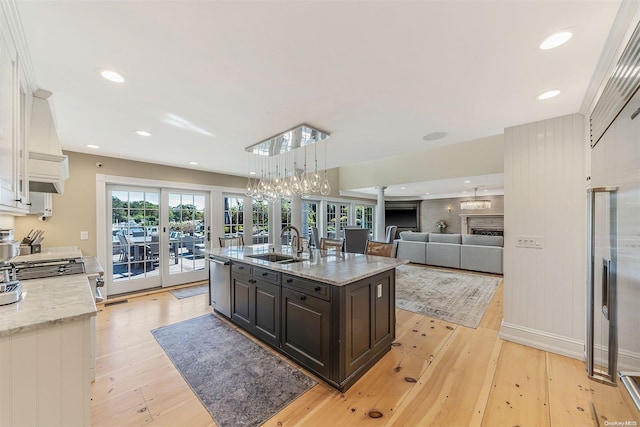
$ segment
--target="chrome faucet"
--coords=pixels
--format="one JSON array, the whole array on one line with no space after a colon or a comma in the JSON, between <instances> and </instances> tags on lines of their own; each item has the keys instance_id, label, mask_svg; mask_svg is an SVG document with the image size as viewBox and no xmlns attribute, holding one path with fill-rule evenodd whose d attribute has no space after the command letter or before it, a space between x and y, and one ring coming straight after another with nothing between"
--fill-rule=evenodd
<instances>
[{"instance_id":1,"label":"chrome faucet","mask_svg":"<svg viewBox=\"0 0 640 427\"><path fill-rule=\"evenodd\" d=\"M290 226L287 226L282 229L280 237L283 237L285 232L290 230L295 232L296 236L296 255L300 255L302 252L302 246L301 237L299 229L292 225L288 225Z\"/></svg>"}]
</instances>

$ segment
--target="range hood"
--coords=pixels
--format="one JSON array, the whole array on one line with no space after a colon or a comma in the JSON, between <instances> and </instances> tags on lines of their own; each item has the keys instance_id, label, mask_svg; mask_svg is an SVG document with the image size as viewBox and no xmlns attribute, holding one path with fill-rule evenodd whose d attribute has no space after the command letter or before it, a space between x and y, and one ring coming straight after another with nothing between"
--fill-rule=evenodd
<instances>
[{"instance_id":1,"label":"range hood","mask_svg":"<svg viewBox=\"0 0 640 427\"><path fill-rule=\"evenodd\" d=\"M68 157L62 154L48 100L52 93L39 88L33 95L29 141L29 163L28 168L30 192L53 193L63 193L64 187L64 181L69 177Z\"/></svg>"}]
</instances>

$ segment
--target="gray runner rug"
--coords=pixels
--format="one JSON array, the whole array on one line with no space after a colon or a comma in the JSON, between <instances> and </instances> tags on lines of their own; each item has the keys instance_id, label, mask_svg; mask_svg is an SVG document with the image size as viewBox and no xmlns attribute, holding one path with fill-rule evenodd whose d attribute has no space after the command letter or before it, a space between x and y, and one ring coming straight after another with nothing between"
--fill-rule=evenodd
<instances>
[{"instance_id":1,"label":"gray runner rug","mask_svg":"<svg viewBox=\"0 0 640 427\"><path fill-rule=\"evenodd\" d=\"M152 330L152 333L183 377L210 413L217 424L222 427L233 426L257 426L271 417L300 395L317 383L305 374L250 340L211 313L171 325Z\"/></svg>"},{"instance_id":2,"label":"gray runner rug","mask_svg":"<svg viewBox=\"0 0 640 427\"><path fill-rule=\"evenodd\" d=\"M171 290L170 289L170 293L176 297L176 298L181 299L194 296L203 294L208 292L208 287L207 283L202 285L199 285L188 287Z\"/></svg>"},{"instance_id":3,"label":"gray runner rug","mask_svg":"<svg viewBox=\"0 0 640 427\"><path fill-rule=\"evenodd\" d=\"M469 327L477 328L496 290L502 281L501 277L484 276L454 271L447 271L418 266L403 265L396 268L396 304L398 308Z\"/></svg>"}]
</instances>

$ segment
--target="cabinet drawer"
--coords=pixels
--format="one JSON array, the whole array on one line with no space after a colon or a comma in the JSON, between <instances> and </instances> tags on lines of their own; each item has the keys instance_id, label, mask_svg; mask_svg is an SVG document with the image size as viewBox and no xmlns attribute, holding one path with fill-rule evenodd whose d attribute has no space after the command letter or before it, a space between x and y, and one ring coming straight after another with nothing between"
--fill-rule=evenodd
<instances>
[{"instance_id":1,"label":"cabinet drawer","mask_svg":"<svg viewBox=\"0 0 640 427\"><path fill-rule=\"evenodd\" d=\"M253 271L253 267L247 264L232 262L232 272L236 274L239 274L247 276L251 276Z\"/></svg>"},{"instance_id":2,"label":"cabinet drawer","mask_svg":"<svg viewBox=\"0 0 640 427\"><path fill-rule=\"evenodd\" d=\"M293 276L283 274L283 285L294 288L311 295L321 298L325 300L330 301L330 285L324 284L316 281L308 280Z\"/></svg>"},{"instance_id":3,"label":"cabinet drawer","mask_svg":"<svg viewBox=\"0 0 640 427\"><path fill-rule=\"evenodd\" d=\"M263 280L275 284L280 284L280 273L272 270L269 270L257 267L253 267L253 277L257 279Z\"/></svg>"}]
</instances>

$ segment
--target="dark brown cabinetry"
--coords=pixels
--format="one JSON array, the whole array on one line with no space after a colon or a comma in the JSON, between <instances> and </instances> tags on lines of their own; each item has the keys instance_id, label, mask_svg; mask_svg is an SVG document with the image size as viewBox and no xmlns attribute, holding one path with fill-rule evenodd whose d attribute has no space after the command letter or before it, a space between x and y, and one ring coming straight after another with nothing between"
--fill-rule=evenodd
<instances>
[{"instance_id":1,"label":"dark brown cabinetry","mask_svg":"<svg viewBox=\"0 0 640 427\"><path fill-rule=\"evenodd\" d=\"M280 342L280 310L281 298L280 273L248 265L235 263L232 266L232 278L231 319L237 324L272 346L278 347Z\"/></svg>"},{"instance_id":2,"label":"dark brown cabinetry","mask_svg":"<svg viewBox=\"0 0 640 427\"><path fill-rule=\"evenodd\" d=\"M341 286L337 286L243 263L232 261L232 320L241 327L280 351L342 391L348 388L390 349L391 344L395 338L395 273L394 269Z\"/></svg>"},{"instance_id":3,"label":"dark brown cabinetry","mask_svg":"<svg viewBox=\"0 0 640 427\"><path fill-rule=\"evenodd\" d=\"M331 340L331 306L330 302L284 286L282 292L283 307L282 314L282 351L303 365L322 376L329 376L331 372Z\"/></svg>"}]
</instances>

